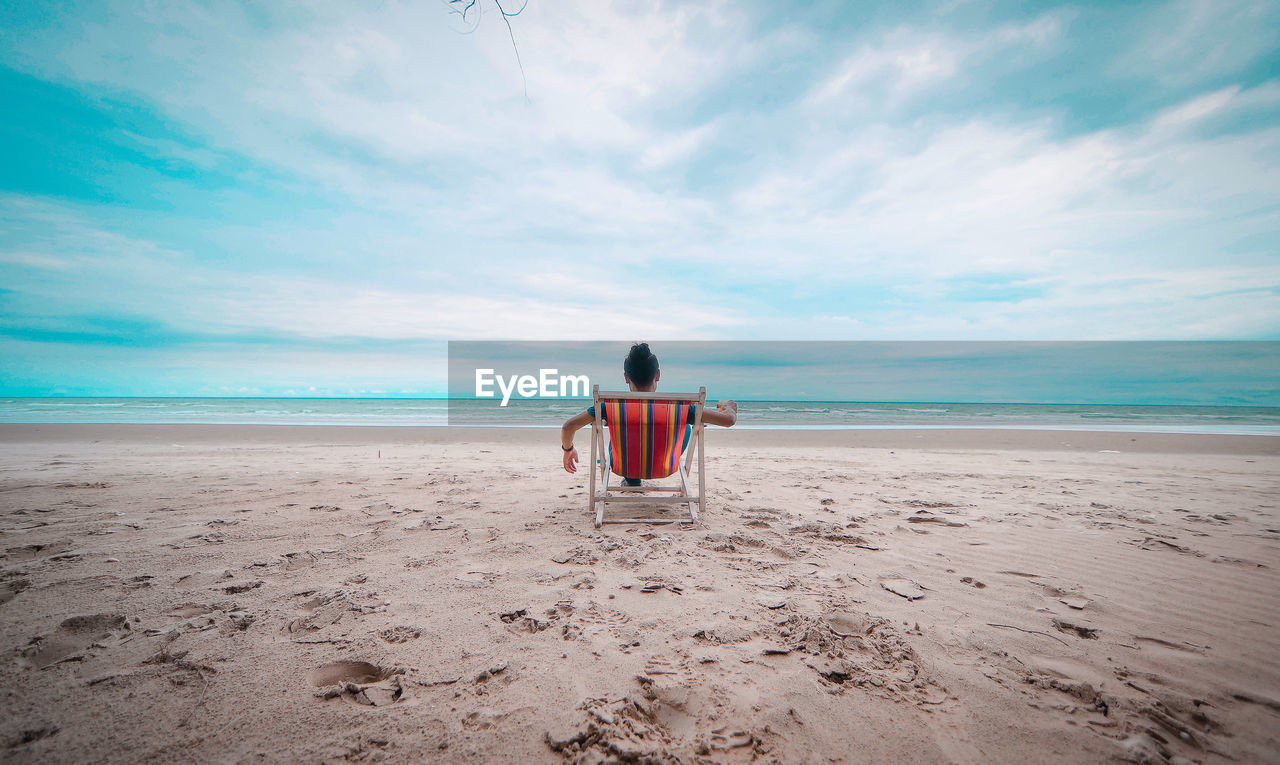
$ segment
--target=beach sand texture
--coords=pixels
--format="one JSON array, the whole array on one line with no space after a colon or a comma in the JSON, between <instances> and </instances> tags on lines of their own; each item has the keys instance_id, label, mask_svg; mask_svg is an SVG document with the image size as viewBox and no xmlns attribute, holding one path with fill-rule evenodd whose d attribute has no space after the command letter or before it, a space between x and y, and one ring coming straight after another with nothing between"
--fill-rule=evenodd
<instances>
[{"instance_id":1,"label":"beach sand texture","mask_svg":"<svg viewBox=\"0 0 1280 765\"><path fill-rule=\"evenodd\" d=\"M1280 759L1280 438L1050 432L708 432L708 509L700 526L592 526L585 495L587 472L563 473L554 432L494 430L2 425L0 429L0 758L7 762L511 761L748 762L1274 762Z\"/></svg>"}]
</instances>

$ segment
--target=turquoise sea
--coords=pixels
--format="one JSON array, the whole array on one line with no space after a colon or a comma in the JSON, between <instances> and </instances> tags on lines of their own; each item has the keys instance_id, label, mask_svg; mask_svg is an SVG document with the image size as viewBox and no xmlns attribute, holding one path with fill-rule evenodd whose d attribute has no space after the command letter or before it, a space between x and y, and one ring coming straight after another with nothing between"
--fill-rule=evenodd
<instances>
[{"instance_id":1,"label":"turquoise sea","mask_svg":"<svg viewBox=\"0 0 1280 765\"><path fill-rule=\"evenodd\" d=\"M512 401L508 408L496 408L491 402L439 399L279 398L0 398L0 423L87 423L390 426L447 426L450 422L472 426L513 427L556 426L585 407L589 401L574 399ZM957 428L1039 429L1182 433L1207 433L1280 436L1280 407L1058 404L1039 404L740 401L739 427L759 429L934 429Z\"/></svg>"}]
</instances>

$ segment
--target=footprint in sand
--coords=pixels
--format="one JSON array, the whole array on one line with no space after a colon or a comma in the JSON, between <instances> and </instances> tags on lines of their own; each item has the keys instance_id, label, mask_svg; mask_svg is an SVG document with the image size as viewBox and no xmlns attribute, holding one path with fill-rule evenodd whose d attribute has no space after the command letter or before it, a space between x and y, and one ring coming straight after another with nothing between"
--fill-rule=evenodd
<instances>
[{"instance_id":1,"label":"footprint in sand","mask_svg":"<svg viewBox=\"0 0 1280 765\"><path fill-rule=\"evenodd\" d=\"M378 636L385 642L394 644L403 643L419 638L423 632L422 628L401 625L382 630L378 632Z\"/></svg>"},{"instance_id":2,"label":"footprint in sand","mask_svg":"<svg viewBox=\"0 0 1280 765\"><path fill-rule=\"evenodd\" d=\"M346 702L359 705L376 707L389 706L405 699L406 689L401 677L405 671L400 668L389 668L358 660L337 661L321 666L310 672L307 679L316 688L315 696L324 699L340 698Z\"/></svg>"},{"instance_id":3,"label":"footprint in sand","mask_svg":"<svg viewBox=\"0 0 1280 765\"><path fill-rule=\"evenodd\" d=\"M123 588L127 590L134 590L147 588L151 587L151 582L155 577L148 575L138 575L124 580L120 583Z\"/></svg>"},{"instance_id":4,"label":"footprint in sand","mask_svg":"<svg viewBox=\"0 0 1280 765\"><path fill-rule=\"evenodd\" d=\"M144 631L148 636L165 635L175 635L187 632L201 632L215 628L218 623L215 612L230 612L234 616L240 615L237 604L227 602L209 605L187 602L174 607L166 612L167 616L178 618L182 621L161 627L150 628Z\"/></svg>"},{"instance_id":5,"label":"footprint in sand","mask_svg":"<svg viewBox=\"0 0 1280 765\"><path fill-rule=\"evenodd\" d=\"M229 569L217 569L205 571L195 572L181 576L173 584L174 589L182 591L209 586L232 579L233 575Z\"/></svg>"},{"instance_id":6,"label":"footprint in sand","mask_svg":"<svg viewBox=\"0 0 1280 765\"><path fill-rule=\"evenodd\" d=\"M558 616L558 612L555 608L547 609L544 613L546 618L540 618L529 613L529 608L518 608L505 611L499 614L499 620L507 625L508 630L515 633L528 633L535 634L549 628L551 624Z\"/></svg>"},{"instance_id":7,"label":"footprint in sand","mask_svg":"<svg viewBox=\"0 0 1280 765\"><path fill-rule=\"evenodd\" d=\"M631 619L626 613L591 602L587 607L572 614L562 630L562 637L567 640L578 639L603 642L602 637L607 636L625 651L641 644L641 631L629 626Z\"/></svg>"},{"instance_id":8,"label":"footprint in sand","mask_svg":"<svg viewBox=\"0 0 1280 765\"><path fill-rule=\"evenodd\" d=\"M634 694L615 701L604 699L586 699L579 708L583 710L583 720L574 730L544 731L544 741L551 750L574 762L597 762L618 761L617 752L627 753L626 760L637 762L680 762L686 760L675 752L689 746L674 728L687 733L696 732L697 720L682 709L646 697L653 694Z\"/></svg>"},{"instance_id":9,"label":"footprint in sand","mask_svg":"<svg viewBox=\"0 0 1280 765\"><path fill-rule=\"evenodd\" d=\"M1169 550L1196 557L1205 557L1204 553L1182 545L1163 539L1152 537L1147 537L1142 540L1134 540L1129 543L1136 545L1141 549L1148 550Z\"/></svg>"},{"instance_id":10,"label":"footprint in sand","mask_svg":"<svg viewBox=\"0 0 1280 765\"><path fill-rule=\"evenodd\" d=\"M49 635L36 637L24 648L21 663L28 668L44 669L66 661L80 661L87 658L88 649L103 640L119 637L128 632L129 625L125 616L118 614L97 614L70 617L62 621L54 632Z\"/></svg>"},{"instance_id":11,"label":"footprint in sand","mask_svg":"<svg viewBox=\"0 0 1280 765\"><path fill-rule=\"evenodd\" d=\"M1059 631L1068 634L1073 634L1080 638L1089 639L1097 639L1099 635L1099 629L1087 626L1073 623L1064 620L1055 618L1052 621L1054 627Z\"/></svg>"},{"instance_id":12,"label":"footprint in sand","mask_svg":"<svg viewBox=\"0 0 1280 765\"><path fill-rule=\"evenodd\" d=\"M599 556L594 552L583 546L579 546L569 550L561 552L550 557L552 561L561 565L572 563L576 565L588 566L599 562Z\"/></svg>"},{"instance_id":13,"label":"footprint in sand","mask_svg":"<svg viewBox=\"0 0 1280 765\"><path fill-rule=\"evenodd\" d=\"M888 620L857 612L837 612L816 618L793 615L784 621L778 635L778 642L792 653L807 654L803 662L816 672L824 684L833 692L840 693L847 687L856 686L885 698L910 701L918 705L940 705L950 697L947 691L926 675L918 663L917 654L907 639Z\"/></svg>"},{"instance_id":14,"label":"footprint in sand","mask_svg":"<svg viewBox=\"0 0 1280 765\"><path fill-rule=\"evenodd\" d=\"M466 586L484 588L492 585L501 578L501 574L495 572L491 572L476 570L470 570L460 574L455 575L454 579L462 583Z\"/></svg>"},{"instance_id":15,"label":"footprint in sand","mask_svg":"<svg viewBox=\"0 0 1280 765\"><path fill-rule=\"evenodd\" d=\"M471 731L512 729L519 730L524 729L519 720L512 720L512 718L523 718L527 720L537 715L540 710L533 706L522 706L503 712L496 712L486 708L471 712L461 719L461 723L464 729Z\"/></svg>"},{"instance_id":16,"label":"footprint in sand","mask_svg":"<svg viewBox=\"0 0 1280 765\"><path fill-rule=\"evenodd\" d=\"M186 619L209 614L218 609L213 606L193 603L183 603L168 611L167 615Z\"/></svg>"},{"instance_id":17,"label":"footprint in sand","mask_svg":"<svg viewBox=\"0 0 1280 765\"><path fill-rule=\"evenodd\" d=\"M921 524L933 524L946 527L965 527L969 524L952 520L936 515L932 514L924 510L919 510L914 514L906 519L908 523Z\"/></svg>"},{"instance_id":18,"label":"footprint in sand","mask_svg":"<svg viewBox=\"0 0 1280 765\"><path fill-rule=\"evenodd\" d=\"M283 555L283 567L285 571L294 571L310 567L315 564L318 559L317 556L309 551L289 552Z\"/></svg>"},{"instance_id":19,"label":"footprint in sand","mask_svg":"<svg viewBox=\"0 0 1280 765\"><path fill-rule=\"evenodd\" d=\"M574 729L547 730L542 738L551 750L574 762L680 762L691 761L742 762L755 761L774 747L764 746L771 733L726 724L724 707L731 702L731 698L719 692L662 683L638 678L642 688L619 699L589 698L581 703L582 718Z\"/></svg>"},{"instance_id":20,"label":"footprint in sand","mask_svg":"<svg viewBox=\"0 0 1280 765\"><path fill-rule=\"evenodd\" d=\"M761 549L767 546L766 540L754 536L738 533L729 534L717 532L704 535L698 545L714 552L737 552L739 548Z\"/></svg>"},{"instance_id":21,"label":"footprint in sand","mask_svg":"<svg viewBox=\"0 0 1280 765\"><path fill-rule=\"evenodd\" d=\"M6 563L16 563L54 556L69 551L73 545L69 542L64 541L46 544L32 544L6 549L4 557Z\"/></svg>"},{"instance_id":22,"label":"footprint in sand","mask_svg":"<svg viewBox=\"0 0 1280 765\"><path fill-rule=\"evenodd\" d=\"M347 683L363 684L375 683L395 674L393 671L368 662L347 660L326 664L313 670L308 676L309 681L316 687L324 687Z\"/></svg>"},{"instance_id":23,"label":"footprint in sand","mask_svg":"<svg viewBox=\"0 0 1280 765\"><path fill-rule=\"evenodd\" d=\"M926 593L925 589L920 585L910 580L903 578L889 578L880 580L880 586L887 591L911 601L918 600L924 598Z\"/></svg>"},{"instance_id":24,"label":"footprint in sand","mask_svg":"<svg viewBox=\"0 0 1280 765\"><path fill-rule=\"evenodd\" d=\"M632 620L626 613L591 602L585 609L578 610L573 617L584 625L588 629L615 629L627 624Z\"/></svg>"},{"instance_id":25,"label":"footprint in sand","mask_svg":"<svg viewBox=\"0 0 1280 765\"><path fill-rule=\"evenodd\" d=\"M16 595L30 587L30 580L23 578L11 578L0 584L0 604L6 603L13 599Z\"/></svg>"},{"instance_id":26,"label":"footprint in sand","mask_svg":"<svg viewBox=\"0 0 1280 765\"><path fill-rule=\"evenodd\" d=\"M5 748L9 750L13 750L55 735L61 730L57 725L49 725L36 728L25 729L5 743Z\"/></svg>"},{"instance_id":27,"label":"footprint in sand","mask_svg":"<svg viewBox=\"0 0 1280 765\"><path fill-rule=\"evenodd\" d=\"M1144 694L1139 699L1118 699L1108 694L1098 693L1099 698L1105 705L1102 713L1122 724L1131 735L1119 742L1124 757L1134 762L1191 762L1207 751L1225 755L1215 738L1232 736L1225 726L1210 716L1214 705L1202 700L1178 695L1167 690L1156 692L1146 689L1119 673L1125 684Z\"/></svg>"},{"instance_id":28,"label":"footprint in sand","mask_svg":"<svg viewBox=\"0 0 1280 765\"><path fill-rule=\"evenodd\" d=\"M163 544L166 547L177 550L185 549L207 545L215 545L224 543L226 539L226 535L221 532L214 532L190 535L178 538Z\"/></svg>"},{"instance_id":29,"label":"footprint in sand","mask_svg":"<svg viewBox=\"0 0 1280 765\"><path fill-rule=\"evenodd\" d=\"M687 653L678 652L672 655L654 655L647 659L643 669L643 677L639 678L642 682L650 682L658 678L669 677L681 685L690 686L694 684L692 662Z\"/></svg>"},{"instance_id":30,"label":"footprint in sand","mask_svg":"<svg viewBox=\"0 0 1280 765\"><path fill-rule=\"evenodd\" d=\"M1093 603L1091 599L1081 594L1077 589L1065 590L1053 585L1041 584L1047 597L1052 598L1074 610L1078 611L1083 610Z\"/></svg>"},{"instance_id":31,"label":"footprint in sand","mask_svg":"<svg viewBox=\"0 0 1280 765\"><path fill-rule=\"evenodd\" d=\"M850 545L870 549L875 549L866 538L859 535L850 534L845 531L845 527L838 524L815 522L810 522L791 527L789 531L794 535L802 534L818 540Z\"/></svg>"},{"instance_id":32,"label":"footprint in sand","mask_svg":"<svg viewBox=\"0 0 1280 765\"><path fill-rule=\"evenodd\" d=\"M309 597L298 608L300 616L289 621L284 627L284 631L295 633L313 630L319 630L339 622L347 612L358 609L344 590L338 590L317 595L315 591L300 593L299 597Z\"/></svg>"},{"instance_id":33,"label":"footprint in sand","mask_svg":"<svg viewBox=\"0 0 1280 765\"><path fill-rule=\"evenodd\" d=\"M707 644L716 645L742 643L751 640L753 636L753 631L746 626L726 621L715 624L695 628L691 635L694 639Z\"/></svg>"},{"instance_id":34,"label":"footprint in sand","mask_svg":"<svg viewBox=\"0 0 1280 765\"><path fill-rule=\"evenodd\" d=\"M1022 679L1025 687L1029 688L1061 692L1074 699L1073 704L1078 704L1086 710L1107 716L1114 713L1113 707L1118 706L1116 697L1103 692L1092 683L1085 680L1075 679L1053 668L1042 668L1032 671L1023 666L1014 672ZM1045 695L1034 691L1030 694L1034 699Z\"/></svg>"}]
</instances>

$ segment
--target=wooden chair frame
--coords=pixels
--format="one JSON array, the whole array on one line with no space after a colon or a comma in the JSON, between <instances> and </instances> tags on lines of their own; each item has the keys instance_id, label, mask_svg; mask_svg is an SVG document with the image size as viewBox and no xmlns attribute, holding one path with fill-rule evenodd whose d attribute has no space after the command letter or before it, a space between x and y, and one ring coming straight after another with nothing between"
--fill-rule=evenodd
<instances>
[{"instance_id":1,"label":"wooden chair frame","mask_svg":"<svg viewBox=\"0 0 1280 765\"><path fill-rule=\"evenodd\" d=\"M686 504L690 512L690 520L680 519L680 523L696 523L699 519L699 512L705 512L705 462L702 417L706 400L706 390L704 386L695 394L617 391L601 391L596 384L592 392L595 417L592 423L589 493L589 510L594 516L597 529L604 523L674 523L675 519L651 518L625 518L604 520L606 505L613 503ZM677 473L679 485L633 487L622 485L611 487L612 455L606 440L602 399L613 399L690 402L696 404L692 436L686 452L679 461ZM690 488L690 475L695 452L698 460L697 477L698 481L697 494L692 494ZM602 474L602 491L597 492L597 470ZM666 493L670 496L648 496L648 492Z\"/></svg>"}]
</instances>

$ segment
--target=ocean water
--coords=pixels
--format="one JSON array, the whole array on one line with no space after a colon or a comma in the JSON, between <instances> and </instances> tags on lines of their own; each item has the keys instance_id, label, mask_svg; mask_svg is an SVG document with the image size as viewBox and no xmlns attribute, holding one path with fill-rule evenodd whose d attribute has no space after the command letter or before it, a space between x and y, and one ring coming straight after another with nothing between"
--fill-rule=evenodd
<instances>
[{"instance_id":1,"label":"ocean water","mask_svg":"<svg viewBox=\"0 0 1280 765\"><path fill-rule=\"evenodd\" d=\"M571 399L513 401L504 409L488 401L433 399L170 398L0 398L0 423L89 423L398 426L436 426L457 425L503 427L554 427L583 409L590 401ZM1280 407L1208 406L1130 406L1122 405L740 401L738 427L753 429L944 429L951 428L1052 429L1131 432L1204 433L1280 436Z\"/></svg>"}]
</instances>

